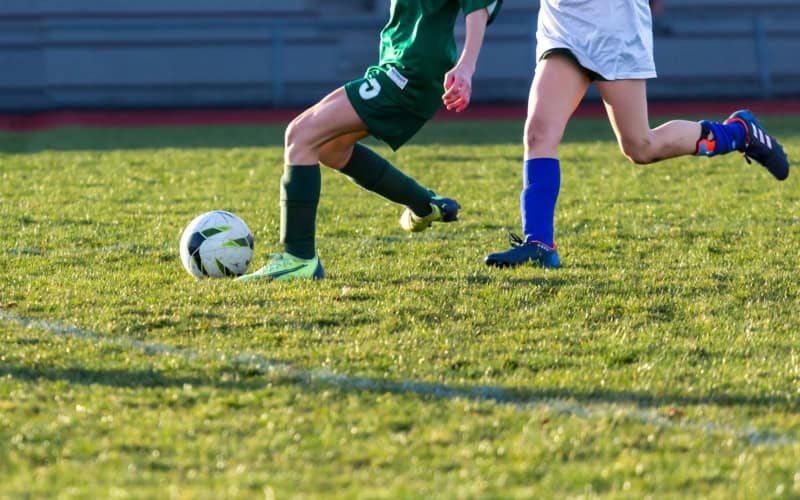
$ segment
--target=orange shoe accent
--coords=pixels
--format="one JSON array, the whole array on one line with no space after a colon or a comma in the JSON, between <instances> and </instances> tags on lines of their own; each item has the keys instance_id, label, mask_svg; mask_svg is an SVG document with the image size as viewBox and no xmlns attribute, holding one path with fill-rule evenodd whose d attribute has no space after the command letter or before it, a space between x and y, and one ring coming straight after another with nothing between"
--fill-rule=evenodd
<instances>
[{"instance_id":1,"label":"orange shoe accent","mask_svg":"<svg viewBox=\"0 0 800 500\"><path fill-rule=\"evenodd\" d=\"M711 140L704 138L702 138L697 141L697 146L696 150L695 155L702 155L709 156L715 151L716 147L716 140Z\"/></svg>"}]
</instances>

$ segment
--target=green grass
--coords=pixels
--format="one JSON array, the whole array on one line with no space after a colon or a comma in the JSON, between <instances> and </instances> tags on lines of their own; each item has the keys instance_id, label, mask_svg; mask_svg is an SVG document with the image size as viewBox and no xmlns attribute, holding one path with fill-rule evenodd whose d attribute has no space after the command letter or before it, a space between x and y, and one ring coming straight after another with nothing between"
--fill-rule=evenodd
<instances>
[{"instance_id":1,"label":"green grass","mask_svg":"<svg viewBox=\"0 0 800 500\"><path fill-rule=\"evenodd\" d=\"M645 167L630 165L620 154L604 121L574 121L561 150L563 178L556 223L563 269L490 270L481 263L485 254L506 247L506 231L519 229L520 122L431 123L412 144L395 153L372 145L423 183L462 202L462 221L409 237L396 224L402 209L361 190L334 172L324 171L317 244L329 278L320 282L236 283L226 280L193 280L180 266L177 244L183 228L196 214L213 209L231 210L246 220L256 236L256 267L278 249L278 180L282 170L281 127L217 127L96 130L65 128L33 134L0 134L0 215L7 229L0 234L0 498L71 497L285 498L290 497L661 497L759 498L800 496L800 290L799 280L800 190L795 174L782 184L735 154L713 159L684 158ZM800 119L764 119L794 157L800 154Z\"/></svg>"}]
</instances>

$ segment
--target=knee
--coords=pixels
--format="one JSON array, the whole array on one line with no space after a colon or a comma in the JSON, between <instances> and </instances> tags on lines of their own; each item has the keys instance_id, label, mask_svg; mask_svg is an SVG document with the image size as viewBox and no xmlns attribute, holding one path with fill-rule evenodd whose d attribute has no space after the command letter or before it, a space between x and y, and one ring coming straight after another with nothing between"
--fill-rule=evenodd
<instances>
[{"instance_id":1,"label":"knee","mask_svg":"<svg viewBox=\"0 0 800 500\"><path fill-rule=\"evenodd\" d=\"M315 133L313 119L304 113L290 122L286 129L284 137L284 155L286 164L296 164L315 163L319 161L318 154L318 147L315 143Z\"/></svg>"},{"instance_id":2,"label":"knee","mask_svg":"<svg viewBox=\"0 0 800 500\"><path fill-rule=\"evenodd\" d=\"M655 154L652 142L646 137L634 139L628 139L624 138L620 140L620 148L625 157L633 163L639 165L644 165L656 162L658 159Z\"/></svg>"},{"instance_id":3,"label":"knee","mask_svg":"<svg viewBox=\"0 0 800 500\"><path fill-rule=\"evenodd\" d=\"M305 130L308 126L307 119L302 115L296 117L290 122L285 131L284 138L284 145L287 150L293 148L302 147L304 140Z\"/></svg>"},{"instance_id":4,"label":"knee","mask_svg":"<svg viewBox=\"0 0 800 500\"><path fill-rule=\"evenodd\" d=\"M563 135L563 129L544 120L536 119L526 122L524 142L526 153L532 153L536 155L545 155L550 156L554 155L557 149Z\"/></svg>"}]
</instances>

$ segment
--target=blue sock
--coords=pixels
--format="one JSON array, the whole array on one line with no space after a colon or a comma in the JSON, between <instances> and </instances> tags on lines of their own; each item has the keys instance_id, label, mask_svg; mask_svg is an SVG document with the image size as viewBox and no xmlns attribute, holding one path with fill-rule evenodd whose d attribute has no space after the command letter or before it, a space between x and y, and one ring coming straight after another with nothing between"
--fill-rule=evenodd
<instances>
[{"instance_id":1,"label":"blue sock","mask_svg":"<svg viewBox=\"0 0 800 500\"><path fill-rule=\"evenodd\" d=\"M695 154L699 156L713 156L728 153L735 150L741 150L744 146L747 131L744 125L738 121L734 121L726 124L717 122L712 122L704 120L700 122L702 129L701 136L697 143L697 148ZM709 133L712 133L714 138L709 141Z\"/></svg>"},{"instance_id":2,"label":"blue sock","mask_svg":"<svg viewBox=\"0 0 800 500\"><path fill-rule=\"evenodd\" d=\"M560 164L558 159L552 158L536 158L525 161L523 172L523 188L520 198L520 204L522 220L522 228L526 241L539 241L554 247L554 213L560 186Z\"/></svg>"}]
</instances>

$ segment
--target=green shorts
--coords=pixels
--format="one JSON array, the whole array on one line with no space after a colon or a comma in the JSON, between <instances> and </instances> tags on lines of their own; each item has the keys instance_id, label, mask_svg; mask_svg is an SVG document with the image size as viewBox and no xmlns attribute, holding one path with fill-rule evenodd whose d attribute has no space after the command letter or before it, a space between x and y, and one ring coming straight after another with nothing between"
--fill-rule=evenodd
<instances>
[{"instance_id":1,"label":"green shorts","mask_svg":"<svg viewBox=\"0 0 800 500\"><path fill-rule=\"evenodd\" d=\"M554 48L544 52L540 58L540 60L544 60L549 56L555 54L562 55L566 57L576 64L589 78L592 81L607 81L604 77L598 73L583 67L573 53L569 49L563 48Z\"/></svg>"},{"instance_id":2,"label":"green shorts","mask_svg":"<svg viewBox=\"0 0 800 500\"><path fill-rule=\"evenodd\" d=\"M388 144L393 150L397 150L417 133L428 120L410 110L408 100L403 94L403 90L382 70L375 68L369 70L365 77L345 83L344 87L350 102L361 119L366 124L370 134Z\"/></svg>"}]
</instances>

